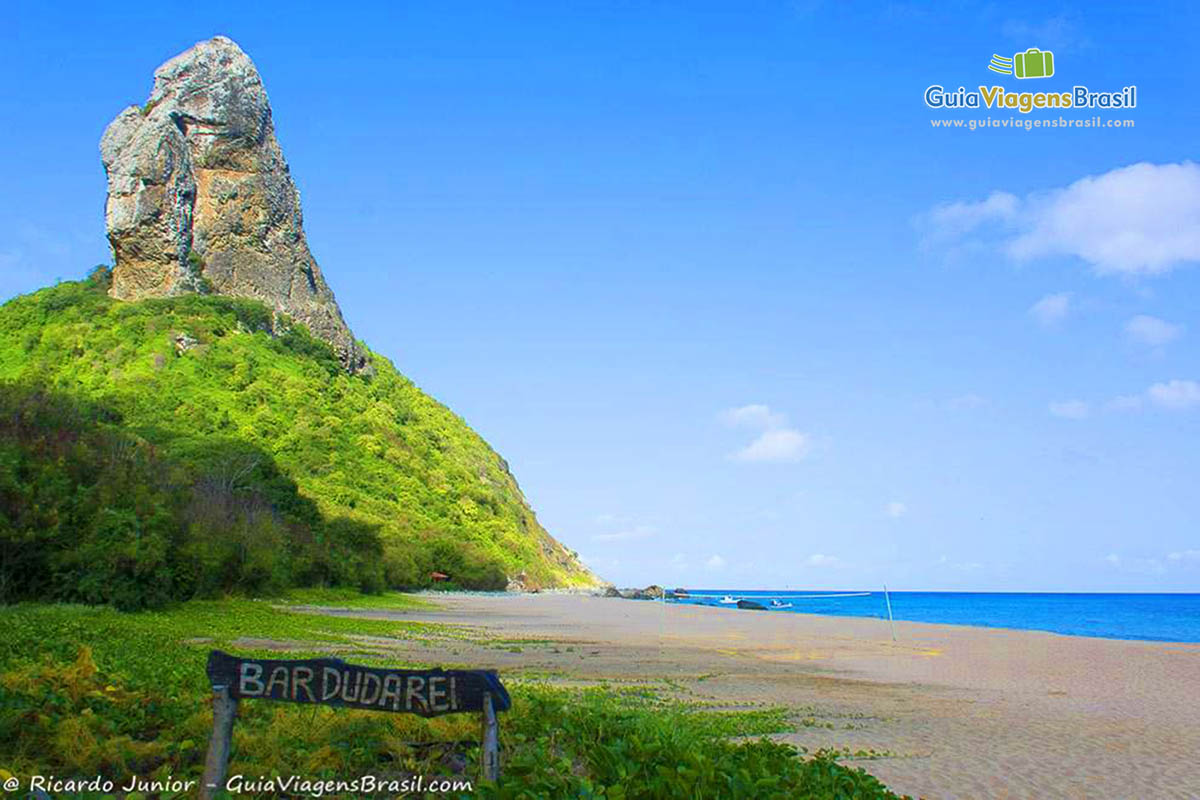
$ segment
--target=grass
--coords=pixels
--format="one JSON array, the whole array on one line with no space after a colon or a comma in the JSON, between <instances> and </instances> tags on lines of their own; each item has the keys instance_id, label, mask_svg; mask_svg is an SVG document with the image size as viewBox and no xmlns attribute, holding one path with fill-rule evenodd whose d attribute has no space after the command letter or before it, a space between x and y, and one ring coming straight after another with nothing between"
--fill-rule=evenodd
<instances>
[{"instance_id":1,"label":"grass","mask_svg":"<svg viewBox=\"0 0 1200 800\"><path fill-rule=\"evenodd\" d=\"M335 648L359 648L359 635L393 640L397 642L380 664L411 667L395 657L408 639L454 635L449 626L325 615L251 599L188 602L163 610L130 614L99 607L23 604L0 609L0 749L0 765L13 774L104 775L119 780L133 773L150 778L199 776L212 720L204 664L209 648L219 648L245 655L268 655L268 651L238 644L249 639L299 643L316 654ZM765 736L794 729L782 709L716 712L667 698L658 687L628 684L569 689L505 676L515 705L500 718L504 773L500 784L480 786L475 796L489 798L829 798L894 798L878 781L828 752L809 756ZM412 773L449 775L456 766L474 777L477 751L440 747L433 743L475 740L479 722L469 714L425 720L412 716L250 701L242 704L235 730L231 775L295 774L338 780L367 773L393 779ZM292 603L356 601L337 592L306 590L289 596ZM424 600L391 594L379 601L382 607L403 608Z\"/></svg>"},{"instance_id":2,"label":"grass","mask_svg":"<svg viewBox=\"0 0 1200 800\"><path fill-rule=\"evenodd\" d=\"M292 589L276 602L287 605L333 607L352 609L411 610L436 608L436 603L401 592L387 592L377 595L366 595L356 589L336 587L310 587Z\"/></svg>"}]
</instances>

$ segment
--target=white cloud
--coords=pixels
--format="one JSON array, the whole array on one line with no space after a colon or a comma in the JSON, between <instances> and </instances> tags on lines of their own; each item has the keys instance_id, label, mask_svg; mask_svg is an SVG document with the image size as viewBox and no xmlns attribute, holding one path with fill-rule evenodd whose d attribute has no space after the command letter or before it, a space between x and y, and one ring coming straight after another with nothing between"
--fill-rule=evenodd
<instances>
[{"instance_id":1,"label":"white cloud","mask_svg":"<svg viewBox=\"0 0 1200 800\"><path fill-rule=\"evenodd\" d=\"M1180 551L1170 553L1167 557L1171 562L1200 562L1200 550L1192 549Z\"/></svg>"},{"instance_id":2,"label":"white cloud","mask_svg":"<svg viewBox=\"0 0 1200 800\"><path fill-rule=\"evenodd\" d=\"M1087 403L1079 400L1069 400L1067 401L1051 402L1048 407L1051 414L1059 418L1080 420L1088 417L1090 413L1090 408Z\"/></svg>"},{"instance_id":3,"label":"white cloud","mask_svg":"<svg viewBox=\"0 0 1200 800\"><path fill-rule=\"evenodd\" d=\"M1140 394L1117 396L1106 405L1111 411L1136 411L1150 405L1168 411L1186 411L1200 406L1200 383L1192 380L1175 379L1153 384Z\"/></svg>"},{"instance_id":4,"label":"white cloud","mask_svg":"<svg viewBox=\"0 0 1200 800\"><path fill-rule=\"evenodd\" d=\"M885 508L885 513L892 518L899 518L903 516L907 513L908 509L905 503L898 501L890 501Z\"/></svg>"},{"instance_id":5,"label":"white cloud","mask_svg":"<svg viewBox=\"0 0 1200 800\"><path fill-rule=\"evenodd\" d=\"M806 434L787 428L765 431L747 446L734 454L735 460L746 462L784 462L801 460L810 450L810 439Z\"/></svg>"},{"instance_id":6,"label":"white cloud","mask_svg":"<svg viewBox=\"0 0 1200 800\"><path fill-rule=\"evenodd\" d=\"M1162 575L1168 570L1161 560L1157 558L1147 558L1139 557L1123 558L1114 553L1110 553L1103 559L1112 566L1131 573L1147 575Z\"/></svg>"},{"instance_id":7,"label":"white cloud","mask_svg":"<svg viewBox=\"0 0 1200 800\"><path fill-rule=\"evenodd\" d=\"M997 191L983 200L938 206L926 215L926 243L954 249L975 246L995 246L1017 262L1055 256L1077 256L1102 274L1146 275L1161 274L1187 263L1200 261L1200 165L1187 161L1175 164L1139 163L1081 179L1068 186L1018 197Z\"/></svg>"},{"instance_id":8,"label":"white cloud","mask_svg":"<svg viewBox=\"0 0 1200 800\"><path fill-rule=\"evenodd\" d=\"M1187 410L1200 405L1200 383L1189 380L1172 380L1152 385L1146 393L1151 403L1168 410Z\"/></svg>"},{"instance_id":9,"label":"white cloud","mask_svg":"<svg viewBox=\"0 0 1200 800\"><path fill-rule=\"evenodd\" d=\"M968 201L951 203L935 207L928 215L928 224L927 232L931 238L930 245L958 238L975 231L987 223L1010 220L1016 217L1021 201L1014 195L1004 192L994 192L982 201L972 202Z\"/></svg>"},{"instance_id":10,"label":"white cloud","mask_svg":"<svg viewBox=\"0 0 1200 800\"><path fill-rule=\"evenodd\" d=\"M766 404L751 404L742 407L726 410L722 415L723 419L732 426L756 428L761 429L780 427L786 424L786 416L772 411Z\"/></svg>"},{"instance_id":11,"label":"white cloud","mask_svg":"<svg viewBox=\"0 0 1200 800\"><path fill-rule=\"evenodd\" d=\"M723 412L722 417L730 426L752 428L760 431L759 435L749 444L733 454L734 460L745 462L779 462L798 461L808 454L812 443L809 436L789 425L785 414L774 412L766 405L753 404Z\"/></svg>"},{"instance_id":12,"label":"white cloud","mask_svg":"<svg viewBox=\"0 0 1200 800\"><path fill-rule=\"evenodd\" d=\"M841 565L842 562L837 557L818 553L808 556L803 563L808 566L817 567L835 567Z\"/></svg>"},{"instance_id":13,"label":"white cloud","mask_svg":"<svg viewBox=\"0 0 1200 800\"><path fill-rule=\"evenodd\" d=\"M1028 313L1032 316L1042 325L1048 327L1058 323L1065 319L1070 310L1072 294L1068 292L1046 295L1029 308Z\"/></svg>"},{"instance_id":14,"label":"white cloud","mask_svg":"<svg viewBox=\"0 0 1200 800\"><path fill-rule=\"evenodd\" d=\"M935 566L941 566L958 571L969 572L982 569L984 565L979 562L951 562L948 556L944 554L935 562Z\"/></svg>"},{"instance_id":15,"label":"white cloud","mask_svg":"<svg viewBox=\"0 0 1200 800\"><path fill-rule=\"evenodd\" d=\"M949 408L957 410L976 409L987 405L987 398L974 393L968 393L951 398L948 402Z\"/></svg>"},{"instance_id":16,"label":"white cloud","mask_svg":"<svg viewBox=\"0 0 1200 800\"><path fill-rule=\"evenodd\" d=\"M1137 315L1128 320L1124 327L1125 334L1131 341L1153 347L1163 346L1179 338L1182 334L1184 329L1182 325L1174 324L1153 316L1145 315Z\"/></svg>"},{"instance_id":17,"label":"white cloud","mask_svg":"<svg viewBox=\"0 0 1200 800\"><path fill-rule=\"evenodd\" d=\"M726 565L726 560L719 555L713 555L705 562L705 566L709 569L714 570L723 569Z\"/></svg>"},{"instance_id":18,"label":"white cloud","mask_svg":"<svg viewBox=\"0 0 1200 800\"><path fill-rule=\"evenodd\" d=\"M599 542L627 541L640 539L649 537L655 534L657 530L654 526L646 525L637 525L612 532L596 534L591 537L592 541Z\"/></svg>"},{"instance_id":19,"label":"white cloud","mask_svg":"<svg viewBox=\"0 0 1200 800\"><path fill-rule=\"evenodd\" d=\"M1008 20L1001 27L1002 33L1016 46L1022 49L1029 47L1031 42L1043 49L1047 49L1057 54L1076 51L1090 47L1090 40L1080 32L1077 24L1071 19L1063 15L1058 15L1039 23L1032 23L1020 20Z\"/></svg>"},{"instance_id":20,"label":"white cloud","mask_svg":"<svg viewBox=\"0 0 1200 800\"><path fill-rule=\"evenodd\" d=\"M1109 402L1108 406L1111 410L1118 411L1134 411L1140 409L1143 405L1143 398L1139 395L1123 395L1115 398Z\"/></svg>"},{"instance_id":21,"label":"white cloud","mask_svg":"<svg viewBox=\"0 0 1200 800\"><path fill-rule=\"evenodd\" d=\"M600 556L585 555L581 553L579 558L588 568L598 572L603 571L611 571L617 569L621 564L620 559Z\"/></svg>"}]
</instances>

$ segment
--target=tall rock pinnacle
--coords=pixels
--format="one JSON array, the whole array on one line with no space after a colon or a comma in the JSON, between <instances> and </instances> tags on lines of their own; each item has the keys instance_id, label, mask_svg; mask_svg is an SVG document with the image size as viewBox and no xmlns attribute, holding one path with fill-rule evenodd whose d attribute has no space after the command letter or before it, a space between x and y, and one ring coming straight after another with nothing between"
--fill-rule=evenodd
<instances>
[{"instance_id":1,"label":"tall rock pinnacle","mask_svg":"<svg viewBox=\"0 0 1200 800\"><path fill-rule=\"evenodd\" d=\"M364 360L305 240L299 196L275 135L270 106L260 75L247 55L232 40L218 35L171 59L155 70L153 90L146 105L126 108L106 129L99 146L107 178L106 227L115 258L111 295L119 299L132 300L206 291L256 299L304 324L316 336L330 343L348 369L357 370Z\"/></svg>"}]
</instances>

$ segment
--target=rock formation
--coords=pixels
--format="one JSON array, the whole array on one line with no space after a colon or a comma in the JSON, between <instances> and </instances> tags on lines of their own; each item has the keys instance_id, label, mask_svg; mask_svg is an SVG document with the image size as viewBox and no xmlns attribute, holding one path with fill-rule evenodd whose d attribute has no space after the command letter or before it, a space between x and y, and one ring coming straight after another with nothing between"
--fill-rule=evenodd
<instances>
[{"instance_id":1,"label":"rock formation","mask_svg":"<svg viewBox=\"0 0 1200 800\"><path fill-rule=\"evenodd\" d=\"M346 367L353 371L363 366L363 357L308 247L303 229L300 200L274 132L270 105L259 74L248 56L230 39L220 36L196 45L162 65L155 72L153 90L146 105L126 108L107 128L99 145L108 180L106 225L115 260L111 293L117 299L134 300L199 292L254 298L306 325L313 334L331 344Z\"/></svg>"}]
</instances>

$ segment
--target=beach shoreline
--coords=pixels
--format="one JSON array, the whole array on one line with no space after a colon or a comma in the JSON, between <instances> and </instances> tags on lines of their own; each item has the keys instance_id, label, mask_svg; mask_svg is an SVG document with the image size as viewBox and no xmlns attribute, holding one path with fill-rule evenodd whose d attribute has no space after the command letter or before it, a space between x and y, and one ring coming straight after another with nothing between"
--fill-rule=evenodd
<instances>
[{"instance_id":1,"label":"beach shoreline","mask_svg":"<svg viewBox=\"0 0 1200 800\"><path fill-rule=\"evenodd\" d=\"M345 614L473 625L493 638L528 642L526 647L469 649L455 656L514 675L542 675L565 682L657 682L677 688L681 695L722 708L761 704L789 709L796 731L776 737L813 751L828 747L859 755L855 762L899 792L927 798L1076 797L1200 797L1200 733L1194 723L1200 708L1200 645L1067 635L1049 632L895 621L896 642L886 619L794 613L757 613L714 607L565 594L446 594L435 597L438 609L392 610L346 609ZM418 644L413 658L437 662L438 652L421 652Z\"/></svg>"}]
</instances>

